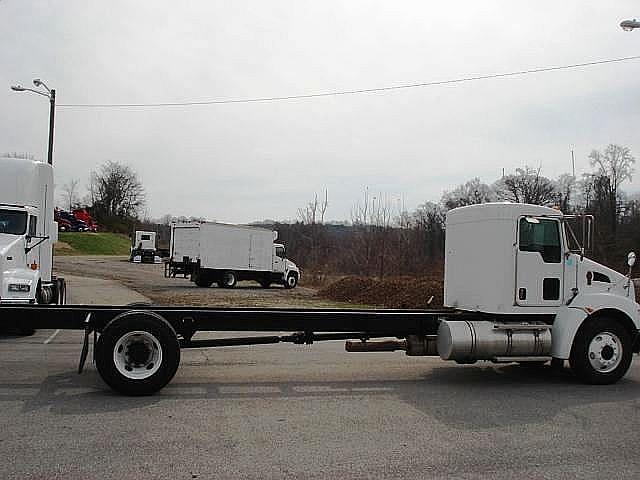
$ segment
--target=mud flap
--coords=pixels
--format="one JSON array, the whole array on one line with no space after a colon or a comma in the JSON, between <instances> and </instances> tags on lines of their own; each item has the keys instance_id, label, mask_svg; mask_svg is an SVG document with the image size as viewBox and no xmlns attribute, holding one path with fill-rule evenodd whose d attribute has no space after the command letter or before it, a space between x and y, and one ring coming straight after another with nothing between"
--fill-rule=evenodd
<instances>
[{"instance_id":1,"label":"mud flap","mask_svg":"<svg viewBox=\"0 0 640 480\"><path fill-rule=\"evenodd\" d=\"M82 373L88 354L88 350L89 336L92 331L90 320L91 318L91 313L88 313L86 318L84 322L84 336L82 349L79 362L78 369L78 374ZM95 341L95 335L94 337L94 343Z\"/></svg>"}]
</instances>

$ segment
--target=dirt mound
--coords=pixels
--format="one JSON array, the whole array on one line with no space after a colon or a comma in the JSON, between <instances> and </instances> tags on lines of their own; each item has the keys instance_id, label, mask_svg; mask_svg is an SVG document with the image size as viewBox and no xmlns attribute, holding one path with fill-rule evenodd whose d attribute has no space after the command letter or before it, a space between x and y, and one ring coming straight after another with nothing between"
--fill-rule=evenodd
<instances>
[{"instance_id":1,"label":"dirt mound","mask_svg":"<svg viewBox=\"0 0 640 480\"><path fill-rule=\"evenodd\" d=\"M335 282L320 290L318 296L332 300L360 304L383 306L389 308L403 308L412 309L435 308L441 307L443 303L443 279L441 274L436 273L427 277L394 277L381 280L363 277L346 277Z\"/></svg>"}]
</instances>

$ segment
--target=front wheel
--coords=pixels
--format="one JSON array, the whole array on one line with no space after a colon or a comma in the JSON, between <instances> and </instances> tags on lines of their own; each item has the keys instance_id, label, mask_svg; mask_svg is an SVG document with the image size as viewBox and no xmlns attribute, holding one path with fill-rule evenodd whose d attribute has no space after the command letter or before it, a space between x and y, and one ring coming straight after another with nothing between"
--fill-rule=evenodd
<instances>
[{"instance_id":1,"label":"front wheel","mask_svg":"<svg viewBox=\"0 0 640 480\"><path fill-rule=\"evenodd\" d=\"M284 287L288 289L292 289L296 287L298 282L298 277L296 273L294 272L290 272L292 273L289 273L285 281Z\"/></svg>"},{"instance_id":2,"label":"front wheel","mask_svg":"<svg viewBox=\"0 0 640 480\"><path fill-rule=\"evenodd\" d=\"M98 339L95 358L97 370L104 381L117 392L133 396L150 395L164 387L175 375L180 359L180 347L176 332L166 320L152 312L133 311L119 315L106 325Z\"/></svg>"},{"instance_id":3,"label":"front wheel","mask_svg":"<svg viewBox=\"0 0 640 480\"><path fill-rule=\"evenodd\" d=\"M632 360L632 339L630 334L619 321L604 316L587 321L579 330L574 340L570 356L570 365L575 374L584 382L592 384L611 384L616 382L627 372Z\"/></svg>"}]
</instances>

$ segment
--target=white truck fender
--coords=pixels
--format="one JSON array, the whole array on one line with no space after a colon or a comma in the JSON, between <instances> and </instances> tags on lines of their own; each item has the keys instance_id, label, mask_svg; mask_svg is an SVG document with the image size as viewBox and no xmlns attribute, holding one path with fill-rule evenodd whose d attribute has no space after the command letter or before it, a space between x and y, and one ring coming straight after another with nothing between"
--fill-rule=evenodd
<instances>
[{"instance_id":1,"label":"white truck fender","mask_svg":"<svg viewBox=\"0 0 640 480\"><path fill-rule=\"evenodd\" d=\"M580 295L568 306L561 307L555 317L552 329L552 356L556 358L565 359L569 358L575 335L582 324L587 318L605 310L622 313L632 321L636 330L640 330L640 305L631 299L605 293L593 293L595 294Z\"/></svg>"}]
</instances>

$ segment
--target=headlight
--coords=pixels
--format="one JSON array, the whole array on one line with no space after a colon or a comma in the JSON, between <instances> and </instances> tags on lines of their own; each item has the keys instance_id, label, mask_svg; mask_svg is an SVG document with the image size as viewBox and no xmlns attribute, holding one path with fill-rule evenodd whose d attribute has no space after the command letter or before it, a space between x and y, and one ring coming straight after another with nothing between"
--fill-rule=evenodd
<instances>
[{"instance_id":1,"label":"headlight","mask_svg":"<svg viewBox=\"0 0 640 480\"><path fill-rule=\"evenodd\" d=\"M28 284L9 284L8 287L8 291L11 292L29 292L30 290L30 285Z\"/></svg>"}]
</instances>

